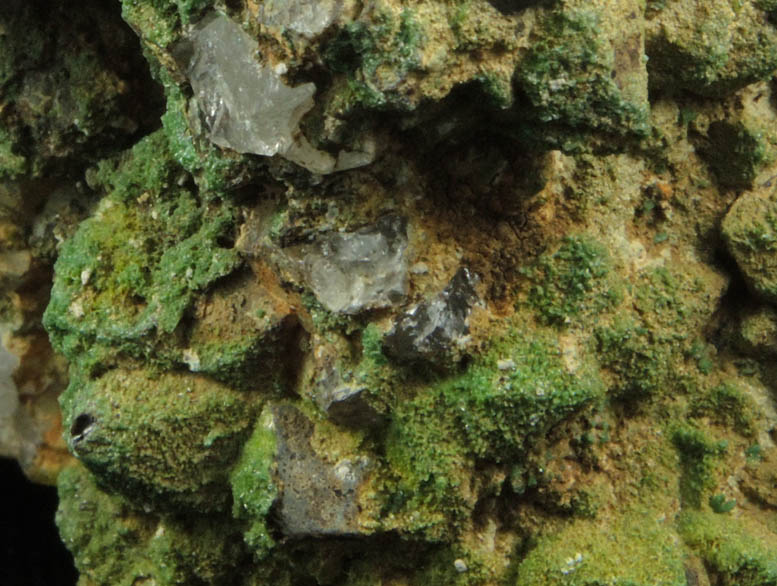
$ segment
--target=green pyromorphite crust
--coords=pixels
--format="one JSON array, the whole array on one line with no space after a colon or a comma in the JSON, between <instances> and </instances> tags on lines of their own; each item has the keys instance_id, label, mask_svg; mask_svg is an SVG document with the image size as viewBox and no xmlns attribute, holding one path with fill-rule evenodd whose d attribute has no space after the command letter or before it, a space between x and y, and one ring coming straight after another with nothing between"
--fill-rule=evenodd
<instances>
[{"instance_id":1,"label":"green pyromorphite crust","mask_svg":"<svg viewBox=\"0 0 777 586\"><path fill-rule=\"evenodd\" d=\"M732 206L722 223L722 234L729 250L735 259L749 286L757 295L770 302L777 302L777 236L777 190L770 188L743 194Z\"/></svg>"},{"instance_id":2,"label":"green pyromorphite crust","mask_svg":"<svg viewBox=\"0 0 777 586\"><path fill-rule=\"evenodd\" d=\"M91 583L118 586L131 586L151 578L160 586L186 585L224 585L233 583L233 575L244 554L239 536L231 526L228 518L206 516L177 518L171 517L161 518L131 510L120 498L108 494L99 489L90 475L81 466L71 466L60 474L58 483L59 503L56 520L63 540L73 554L82 577Z\"/></svg>"},{"instance_id":3,"label":"green pyromorphite crust","mask_svg":"<svg viewBox=\"0 0 777 586\"><path fill-rule=\"evenodd\" d=\"M702 152L715 172L719 183L724 186L734 188L749 188L767 159L767 144L765 133L756 127L749 126L742 122L735 122L719 121L710 125L708 132L710 146Z\"/></svg>"},{"instance_id":4,"label":"green pyromorphite crust","mask_svg":"<svg viewBox=\"0 0 777 586\"><path fill-rule=\"evenodd\" d=\"M617 293L607 288L604 279L610 270L608 255L605 248L597 242L578 236L570 236L565 238L557 251L551 255L544 255L535 264L524 272L534 281L529 291L529 303L539 312L541 320L548 324L562 324L581 313L599 312L610 307L617 297Z\"/></svg>"},{"instance_id":5,"label":"green pyromorphite crust","mask_svg":"<svg viewBox=\"0 0 777 586\"><path fill-rule=\"evenodd\" d=\"M195 21L213 4L213 0L122 0L122 16L134 29L140 33L143 40L159 49L169 48L172 42L177 39L182 25L186 26Z\"/></svg>"},{"instance_id":6,"label":"green pyromorphite crust","mask_svg":"<svg viewBox=\"0 0 777 586\"><path fill-rule=\"evenodd\" d=\"M611 43L603 32L602 17L595 8L567 9L550 12L541 24L543 33L516 70L516 81L529 98L539 119L544 123L559 123L569 127L623 135L645 136L649 131L647 102L639 99L633 99L619 88L615 79L619 73ZM638 35L634 40L635 47L627 50L638 53L641 41Z\"/></svg>"},{"instance_id":7,"label":"green pyromorphite crust","mask_svg":"<svg viewBox=\"0 0 777 586\"><path fill-rule=\"evenodd\" d=\"M191 508L201 511L223 510L229 505L228 472L253 424L254 411L247 395L197 375L173 373L157 374L147 371L128 371L116 369L89 383L71 385L61 398L65 429L69 430L69 444L72 451L105 483L140 505L155 508Z\"/></svg>"},{"instance_id":8,"label":"green pyromorphite crust","mask_svg":"<svg viewBox=\"0 0 777 586\"><path fill-rule=\"evenodd\" d=\"M776 584L774 555L772 411L775 316L751 303L777 304L777 210L772 136L777 90L768 80L777 64L776 2L601 0L327 0L326 28L311 35L265 22L273 11L291 19L310 17L307 1L122 0L119 4L164 94L166 108L138 107L159 126L123 154L115 137L149 132L134 110L111 115L148 83L109 73L110 26L78 42L47 40L49 25L24 39L7 31L36 27L42 19L18 0L19 10L0 18L0 175L39 195L39 208L19 226L0 223L0 265L12 265L26 235L59 243L49 305L43 320L55 348L70 361L71 385L60 395L66 441L79 463L61 473L59 525L85 585L464 586L684 586L691 583ZM283 158L238 154L209 140L210 116L193 97L184 41L213 9L252 36L257 63L271 68L289 88L315 83L314 105L302 118L294 138L336 158L338 171L318 176ZM326 235L365 232L389 213L407 222L407 294L378 309L346 315L324 308L311 293L311 249L331 243L317 269L340 256ZM384 353L386 336L401 321L457 358L440 370ZM472 273L476 295L451 295L445 284L463 267ZM378 241L352 249L354 263L386 253ZM454 339L436 336L452 314L468 317ZM1 305L27 312L27 282ZM67 186L85 177L86 188L72 188L89 203L59 201ZM41 171L65 166L69 173L38 186ZM718 253L723 242L741 270L737 271ZM0 206L15 191L0 184ZM244 88L236 77L224 93ZM365 280L386 278L378 267Z\"/></svg>"},{"instance_id":9,"label":"green pyromorphite crust","mask_svg":"<svg viewBox=\"0 0 777 586\"><path fill-rule=\"evenodd\" d=\"M724 440L716 442L711 439L702 431L694 427L684 426L674 431L672 440L679 453L680 457L682 474L680 480L680 493L685 507L699 508L705 495L715 487L716 480L714 475L719 459L726 452L727 444Z\"/></svg>"},{"instance_id":10,"label":"green pyromorphite crust","mask_svg":"<svg viewBox=\"0 0 777 586\"><path fill-rule=\"evenodd\" d=\"M723 515L711 512L685 511L679 519L679 532L687 545L693 549L716 574L719 579L718 583L727 586L771 586L777 584L777 536L757 522L733 518L729 515Z\"/></svg>"},{"instance_id":11,"label":"green pyromorphite crust","mask_svg":"<svg viewBox=\"0 0 777 586\"><path fill-rule=\"evenodd\" d=\"M400 476L399 486L390 500L389 510L397 512L403 509L418 523L417 529L440 530L434 525L444 520L455 523L470 514L472 505L466 498L466 479L475 459L482 458L504 462L519 460L530 445L567 417L594 402L604 394L604 387L592 365L585 362L573 373L563 365L558 344L551 333L518 328L495 343L489 351L468 367L465 373L442 381L395 408L386 446L388 460ZM414 514L419 508L425 514Z\"/></svg>"},{"instance_id":12,"label":"green pyromorphite crust","mask_svg":"<svg viewBox=\"0 0 777 586\"><path fill-rule=\"evenodd\" d=\"M669 2L649 26L646 47L649 58L648 65L652 85L663 88L689 90L702 96L715 97L737 90L760 79L768 79L777 67L777 33L755 2L745 2L725 0L710 0L703 3L691 2Z\"/></svg>"},{"instance_id":13,"label":"green pyromorphite crust","mask_svg":"<svg viewBox=\"0 0 777 586\"><path fill-rule=\"evenodd\" d=\"M230 476L233 496L233 517L249 522L244 534L245 542L252 548L257 557L263 557L275 543L269 534L266 519L271 507L276 499L278 492L272 478L276 446L276 433L272 428L273 416L271 411L266 410L258 420L252 434L244 446L241 454Z\"/></svg>"},{"instance_id":14,"label":"green pyromorphite crust","mask_svg":"<svg viewBox=\"0 0 777 586\"><path fill-rule=\"evenodd\" d=\"M515 586L686 586L687 582L683 563L683 553L671 524L658 510L634 510L625 512L616 518L602 521L582 520L571 522L558 533L542 537L519 565Z\"/></svg>"},{"instance_id":15,"label":"green pyromorphite crust","mask_svg":"<svg viewBox=\"0 0 777 586\"><path fill-rule=\"evenodd\" d=\"M326 47L322 55L330 69L334 72L347 74L348 103L369 108L409 108L408 98L392 90L396 82L404 79L409 72L419 67L419 49L424 41L423 28L417 20L412 8L404 8L398 16L379 4L367 20L348 23Z\"/></svg>"},{"instance_id":16,"label":"green pyromorphite crust","mask_svg":"<svg viewBox=\"0 0 777 586\"><path fill-rule=\"evenodd\" d=\"M153 333L163 334L173 332L195 294L234 270L241 263L235 251L219 244L220 238L230 235L233 227L233 211L226 202L204 202L178 182L187 176L170 158L165 136L158 132L139 142L117 166L102 164L96 178L112 191L100 203L93 216L81 224L76 234L62 246L55 268L56 276L44 322L55 346L77 365L89 368L114 356L117 350L132 356L146 356L153 345Z\"/></svg>"}]
</instances>

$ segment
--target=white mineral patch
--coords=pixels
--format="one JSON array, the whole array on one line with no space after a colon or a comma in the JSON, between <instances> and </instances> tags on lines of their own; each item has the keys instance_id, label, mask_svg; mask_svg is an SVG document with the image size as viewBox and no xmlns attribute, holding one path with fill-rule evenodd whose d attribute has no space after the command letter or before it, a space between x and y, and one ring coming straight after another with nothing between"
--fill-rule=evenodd
<instances>
[{"instance_id":1,"label":"white mineral patch","mask_svg":"<svg viewBox=\"0 0 777 586\"><path fill-rule=\"evenodd\" d=\"M516 366L514 360L510 359L501 359L497 361L497 368L501 371L505 371L514 370Z\"/></svg>"},{"instance_id":2,"label":"white mineral patch","mask_svg":"<svg viewBox=\"0 0 777 586\"><path fill-rule=\"evenodd\" d=\"M77 318L82 318L85 314L82 302L79 300L74 300L69 306L69 310L72 315Z\"/></svg>"},{"instance_id":3,"label":"white mineral patch","mask_svg":"<svg viewBox=\"0 0 777 586\"><path fill-rule=\"evenodd\" d=\"M273 68L257 61L257 44L239 25L221 13L215 12L201 21L190 34L191 53L187 66L187 74L210 132L210 139L217 145L244 153L252 153L267 156L285 153L292 145L301 118L313 106L314 84L308 83L293 87L288 86Z\"/></svg>"},{"instance_id":4,"label":"white mineral patch","mask_svg":"<svg viewBox=\"0 0 777 586\"><path fill-rule=\"evenodd\" d=\"M459 573L463 573L467 571L468 567L465 561L461 559L456 559L454 562L454 566L455 570Z\"/></svg>"},{"instance_id":5,"label":"white mineral patch","mask_svg":"<svg viewBox=\"0 0 777 586\"><path fill-rule=\"evenodd\" d=\"M40 435L34 423L20 404L16 385L13 379L13 374L19 363L19 358L7 350L4 341L0 341L0 456L18 459L23 467L29 465L33 458L40 439Z\"/></svg>"},{"instance_id":6,"label":"white mineral patch","mask_svg":"<svg viewBox=\"0 0 777 586\"><path fill-rule=\"evenodd\" d=\"M318 0L314 2L307 0L264 0L261 11L261 22L266 25L292 31L307 37L313 37L324 31L327 27L331 25L340 13L342 0Z\"/></svg>"},{"instance_id":7,"label":"white mineral patch","mask_svg":"<svg viewBox=\"0 0 777 586\"><path fill-rule=\"evenodd\" d=\"M200 358L195 349L188 348L183 351L182 356L183 362L189 367L190 371L194 372L198 372L201 367L201 363Z\"/></svg>"}]
</instances>

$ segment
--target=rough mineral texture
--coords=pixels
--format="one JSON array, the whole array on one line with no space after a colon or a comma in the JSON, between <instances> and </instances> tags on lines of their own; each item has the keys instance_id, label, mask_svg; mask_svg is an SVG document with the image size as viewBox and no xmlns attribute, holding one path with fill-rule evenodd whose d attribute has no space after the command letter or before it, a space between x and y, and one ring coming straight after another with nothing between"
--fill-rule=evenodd
<instances>
[{"instance_id":1,"label":"rough mineral texture","mask_svg":"<svg viewBox=\"0 0 777 586\"><path fill-rule=\"evenodd\" d=\"M57 524L85 586L401 586L756 586L777 585L777 61L777 2L769 0L324 0L89 0L77 9L49 0L9 1L0 12L0 454L19 459L30 478L59 486Z\"/></svg>"}]
</instances>

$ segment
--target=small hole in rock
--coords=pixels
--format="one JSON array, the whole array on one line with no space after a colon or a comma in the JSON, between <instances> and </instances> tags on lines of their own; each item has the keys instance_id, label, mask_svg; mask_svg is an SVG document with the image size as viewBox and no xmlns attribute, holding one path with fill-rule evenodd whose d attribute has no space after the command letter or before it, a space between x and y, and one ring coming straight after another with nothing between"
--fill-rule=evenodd
<instances>
[{"instance_id":1,"label":"small hole in rock","mask_svg":"<svg viewBox=\"0 0 777 586\"><path fill-rule=\"evenodd\" d=\"M83 439L89 432L92 426L95 422L95 418L91 415L86 413L82 413L76 418L71 427L70 433L74 442L77 442Z\"/></svg>"}]
</instances>

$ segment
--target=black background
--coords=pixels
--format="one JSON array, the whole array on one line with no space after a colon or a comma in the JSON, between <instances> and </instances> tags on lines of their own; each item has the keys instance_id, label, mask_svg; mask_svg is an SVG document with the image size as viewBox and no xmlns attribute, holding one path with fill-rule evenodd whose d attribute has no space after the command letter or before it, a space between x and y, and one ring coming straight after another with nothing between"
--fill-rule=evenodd
<instances>
[{"instance_id":1,"label":"black background","mask_svg":"<svg viewBox=\"0 0 777 586\"><path fill-rule=\"evenodd\" d=\"M25 477L15 460L0 458L0 554L0 586L74 586L77 581L77 573L73 565L73 559L60 540L54 521L57 504L56 488L33 484Z\"/></svg>"}]
</instances>

